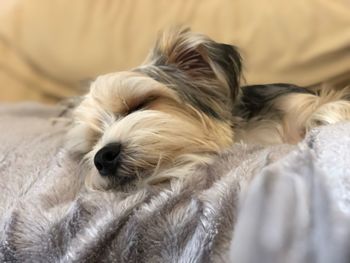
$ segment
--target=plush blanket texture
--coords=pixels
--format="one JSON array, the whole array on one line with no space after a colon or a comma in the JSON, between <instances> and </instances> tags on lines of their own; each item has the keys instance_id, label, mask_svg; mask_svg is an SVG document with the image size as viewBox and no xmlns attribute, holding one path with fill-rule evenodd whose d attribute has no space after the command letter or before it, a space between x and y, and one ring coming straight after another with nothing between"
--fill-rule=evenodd
<instances>
[{"instance_id":1,"label":"plush blanket texture","mask_svg":"<svg viewBox=\"0 0 350 263\"><path fill-rule=\"evenodd\" d=\"M149 186L132 193L90 191L84 187L84 176L86 169L69 156L63 145L67 123L55 120L62 108L30 104L0 105L0 262L314 262L347 262L349 258L350 174L350 123L325 127L312 131L305 140L297 146L285 145L264 147L255 145L237 144L217 158L213 165L200 168L193 174L184 175L184 180L174 182L169 185Z\"/></svg>"}]
</instances>

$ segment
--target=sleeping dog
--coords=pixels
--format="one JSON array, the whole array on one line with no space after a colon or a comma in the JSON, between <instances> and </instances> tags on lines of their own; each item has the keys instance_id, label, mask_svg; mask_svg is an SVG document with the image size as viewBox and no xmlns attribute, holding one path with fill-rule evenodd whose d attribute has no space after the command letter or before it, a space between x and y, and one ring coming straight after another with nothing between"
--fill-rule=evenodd
<instances>
[{"instance_id":1,"label":"sleeping dog","mask_svg":"<svg viewBox=\"0 0 350 263\"><path fill-rule=\"evenodd\" d=\"M193 33L187 29L177 28L163 33L159 37L155 45L142 65L127 72L113 73L99 77L92 83L89 93L85 95L74 113L75 123L69 134L70 146L90 167L86 180L88 186L95 189L115 189L126 190L146 184L153 184L181 178L192 172L199 164L208 164L220 152L232 146L235 142L256 143L296 143L302 139L307 131L316 126L328 124L350 119L349 90L312 92L304 88L287 84L260 85L241 87L242 64L240 55L235 47L215 42L204 35Z\"/></svg>"}]
</instances>

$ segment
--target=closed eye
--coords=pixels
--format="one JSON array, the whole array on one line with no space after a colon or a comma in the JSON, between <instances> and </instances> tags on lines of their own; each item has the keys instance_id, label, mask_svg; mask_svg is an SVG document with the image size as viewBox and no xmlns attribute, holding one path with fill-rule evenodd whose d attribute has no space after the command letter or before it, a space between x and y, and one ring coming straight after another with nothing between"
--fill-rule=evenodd
<instances>
[{"instance_id":1,"label":"closed eye","mask_svg":"<svg viewBox=\"0 0 350 263\"><path fill-rule=\"evenodd\" d=\"M134 112L138 111L147 107L149 104L157 99L157 97L153 96L151 96L147 98L146 99L141 101L141 102L131 106L128 110L126 114L130 114Z\"/></svg>"}]
</instances>

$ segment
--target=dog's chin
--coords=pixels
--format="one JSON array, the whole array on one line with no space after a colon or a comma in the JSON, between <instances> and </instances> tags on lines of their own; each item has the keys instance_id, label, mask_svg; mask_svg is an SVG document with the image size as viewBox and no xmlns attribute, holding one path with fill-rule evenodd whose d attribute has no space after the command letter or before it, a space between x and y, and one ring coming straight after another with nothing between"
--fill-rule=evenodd
<instances>
[{"instance_id":1,"label":"dog's chin","mask_svg":"<svg viewBox=\"0 0 350 263\"><path fill-rule=\"evenodd\" d=\"M126 192L131 191L137 189L139 185L150 177L151 177L155 170L155 167L146 167L148 168L135 167L131 165L127 165L126 163L121 163L120 165L113 174L109 174L101 175L98 170L94 166L90 166L88 174L86 178L86 185L88 189L95 190L112 190L110 189Z\"/></svg>"},{"instance_id":2,"label":"dog's chin","mask_svg":"<svg viewBox=\"0 0 350 263\"><path fill-rule=\"evenodd\" d=\"M123 188L129 185L135 185L139 178L134 174L128 174L122 173L117 170L115 174L107 176L107 180L109 180L110 187L114 188L119 187Z\"/></svg>"},{"instance_id":3,"label":"dog's chin","mask_svg":"<svg viewBox=\"0 0 350 263\"><path fill-rule=\"evenodd\" d=\"M175 174L169 174L163 171L168 171L172 170L169 163L158 163L153 165L148 164L148 167L140 167L128 166L127 164L123 164L119 167L117 169L115 173L108 175L101 175L96 168L97 167L90 166L85 181L86 188L90 190L103 191L109 190L125 192L130 192L144 187L147 185L163 184L167 184L171 179L176 177ZM175 165L174 171L182 171L180 167L188 167L197 163L197 162L193 160L189 161L185 164L177 166Z\"/></svg>"},{"instance_id":4,"label":"dog's chin","mask_svg":"<svg viewBox=\"0 0 350 263\"><path fill-rule=\"evenodd\" d=\"M102 191L114 189L113 190L121 191L125 192L135 190L137 187L139 179L136 175L120 175L117 171L114 175L101 176L97 170L93 168L92 167L89 173L86 178L85 183L86 187L90 190L102 190Z\"/></svg>"}]
</instances>

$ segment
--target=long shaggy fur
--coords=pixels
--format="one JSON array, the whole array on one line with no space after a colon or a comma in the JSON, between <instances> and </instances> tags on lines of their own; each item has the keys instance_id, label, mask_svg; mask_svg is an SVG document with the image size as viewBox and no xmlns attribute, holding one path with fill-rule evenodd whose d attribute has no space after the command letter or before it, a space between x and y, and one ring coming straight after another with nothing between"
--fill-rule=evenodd
<instances>
[{"instance_id":1,"label":"long shaggy fur","mask_svg":"<svg viewBox=\"0 0 350 263\"><path fill-rule=\"evenodd\" d=\"M70 133L70 148L83 155L84 160L91 166L91 174L86 182L94 188L119 187L122 181L129 181L128 186L144 182L146 177L158 182L168 178L177 177L184 169L188 171L197 164L210 162L213 156L233 144L234 132L231 128L233 104L239 90L239 81L241 74L241 65L239 53L233 47L215 42L202 35L192 33L186 29L178 29L162 34L143 65L129 72L115 73L99 77L92 85L89 92L75 111L75 126ZM93 167L93 157L99 149L112 142L121 143L120 165L115 175L102 178Z\"/></svg>"},{"instance_id":2,"label":"long shaggy fur","mask_svg":"<svg viewBox=\"0 0 350 263\"><path fill-rule=\"evenodd\" d=\"M329 88L325 88L317 93L314 93L304 88L289 84L267 84L267 85L244 86L241 99L236 105L236 114L240 116L243 120L240 124L239 135L236 136L237 140L250 142L270 144L283 143L297 143L303 138L308 131L318 126L332 124L343 121L350 120L350 87L347 87L340 91L336 91Z\"/></svg>"},{"instance_id":3,"label":"long shaggy fur","mask_svg":"<svg viewBox=\"0 0 350 263\"><path fill-rule=\"evenodd\" d=\"M339 92L332 91L315 94L303 88L287 84L274 84L250 86L240 88L241 71L242 67L240 55L235 47L215 42L204 35L193 33L186 29L176 28L165 32L160 36L146 59L143 65L128 72L113 73L99 77L91 86L90 92L84 98L75 111L75 125L69 136L69 144L72 151L79 154L90 169L86 182L90 187L99 189L114 188L124 190L132 189L145 183L159 183L174 178L180 178L189 173L199 164L208 163L219 153L239 141L275 144L284 142L295 143L301 140L307 131L316 126L350 119L349 88ZM117 170L107 176L101 176L94 167L94 158L101 148L112 143L121 144Z\"/></svg>"}]
</instances>

